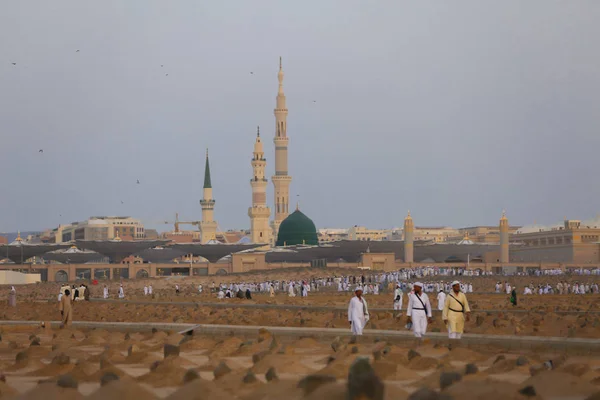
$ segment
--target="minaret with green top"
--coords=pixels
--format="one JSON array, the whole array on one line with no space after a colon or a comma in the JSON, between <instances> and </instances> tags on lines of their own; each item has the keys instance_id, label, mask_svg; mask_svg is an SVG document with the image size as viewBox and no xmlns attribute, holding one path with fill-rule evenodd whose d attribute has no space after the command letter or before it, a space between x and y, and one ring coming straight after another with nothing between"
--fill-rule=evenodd
<instances>
[{"instance_id":1,"label":"minaret with green top","mask_svg":"<svg viewBox=\"0 0 600 400\"><path fill-rule=\"evenodd\" d=\"M202 208L202 220L199 226L201 233L201 243L203 244L216 239L217 222L214 219L214 211L215 201L213 198L210 170L208 151L207 148L206 155L205 170L203 192L203 199L199 201Z\"/></svg>"}]
</instances>

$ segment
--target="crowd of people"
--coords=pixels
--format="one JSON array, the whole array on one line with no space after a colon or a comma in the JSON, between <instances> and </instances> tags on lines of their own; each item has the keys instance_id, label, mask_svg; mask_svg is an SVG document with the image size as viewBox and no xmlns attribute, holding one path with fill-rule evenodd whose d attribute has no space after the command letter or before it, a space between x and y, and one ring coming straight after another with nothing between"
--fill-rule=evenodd
<instances>
[{"instance_id":1,"label":"crowd of people","mask_svg":"<svg viewBox=\"0 0 600 400\"><path fill-rule=\"evenodd\" d=\"M462 289L467 286L455 280L449 285L451 289L446 292L441 288L437 295L437 304L438 310L442 311L442 318L446 325L450 339L461 339L464 328L464 323L470 319L470 309L466 295ZM423 290L425 286L421 281L405 286L410 288L406 310L407 321L406 328L412 331L416 338L421 338L426 334L428 324L432 322L432 306L428 296ZM363 294L362 286L356 286L355 295L351 299L348 306L348 319L352 333L356 335L362 335L364 329L369 320L368 304ZM394 292L393 303L394 310L402 310L403 294L402 288L405 284L397 281Z\"/></svg>"},{"instance_id":2,"label":"crowd of people","mask_svg":"<svg viewBox=\"0 0 600 400\"><path fill-rule=\"evenodd\" d=\"M555 294L576 294L580 295L585 294L596 294L600 293L600 289L597 282L593 282L592 284L580 282L577 281L572 284L567 281L559 281L554 287L550 283L534 285L533 282L525 286L523 292L524 295L531 295L536 294L540 295ZM498 293L504 292L511 295L513 291L516 290L516 286L512 286L506 281L502 284L499 280L495 286L495 292Z\"/></svg>"}]
</instances>

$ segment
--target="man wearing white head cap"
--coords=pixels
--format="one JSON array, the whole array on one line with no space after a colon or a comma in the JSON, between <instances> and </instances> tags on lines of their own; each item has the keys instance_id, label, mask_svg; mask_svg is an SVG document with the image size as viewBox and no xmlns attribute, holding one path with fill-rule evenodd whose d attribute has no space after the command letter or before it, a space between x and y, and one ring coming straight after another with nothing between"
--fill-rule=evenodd
<instances>
[{"instance_id":1,"label":"man wearing white head cap","mask_svg":"<svg viewBox=\"0 0 600 400\"><path fill-rule=\"evenodd\" d=\"M468 322L470 319L470 308L465 294L460 291L460 284L457 280L452 283L452 290L447 296L442 314L442 319L447 326L450 339L461 339L464 328L465 318Z\"/></svg>"},{"instance_id":2,"label":"man wearing white head cap","mask_svg":"<svg viewBox=\"0 0 600 400\"><path fill-rule=\"evenodd\" d=\"M426 333L428 321L431 324L432 310L427 294L422 292L423 284L420 282L415 282L413 286L414 293L409 294L407 312L408 322L412 323L412 327L415 337L420 338Z\"/></svg>"},{"instance_id":3,"label":"man wearing white head cap","mask_svg":"<svg viewBox=\"0 0 600 400\"><path fill-rule=\"evenodd\" d=\"M394 292L393 309L398 311L402 310L402 301L403 293L400 287L400 283L396 283L396 288Z\"/></svg>"},{"instance_id":4,"label":"man wearing white head cap","mask_svg":"<svg viewBox=\"0 0 600 400\"><path fill-rule=\"evenodd\" d=\"M359 286L355 290L355 296L350 300L348 310L348 320L350 324L351 330L354 335L362 335L364 327L369 319L368 309L366 300L362 296L362 290Z\"/></svg>"}]
</instances>

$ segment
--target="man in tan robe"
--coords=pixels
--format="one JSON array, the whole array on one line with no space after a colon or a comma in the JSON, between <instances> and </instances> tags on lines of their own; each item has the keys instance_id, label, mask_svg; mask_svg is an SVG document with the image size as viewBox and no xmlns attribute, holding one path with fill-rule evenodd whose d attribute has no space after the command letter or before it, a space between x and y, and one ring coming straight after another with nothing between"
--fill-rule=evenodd
<instances>
[{"instance_id":1,"label":"man in tan robe","mask_svg":"<svg viewBox=\"0 0 600 400\"><path fill-rule=\"evenodd\" d=\"M442 318L448 329L449 337L451 339L461 339L464 328L464 322L470 320L470 308L465 294L460 291L460 284L457 280L452 283L452 291L447 295L442 313Z\"/></svg>"},{"instance_id":2,"label":"man in tan robe","mask_svg":"<svg viewBox=\"0 0 600 400\"><path fill-rule=\"evenodd\" d=\"M61 298L59 305L59 310L61 313L62 319L61 328L70 326L72 322L72 304L70 295L70 291L67 289L64 294Z\"/></svg>"}]
</instances>

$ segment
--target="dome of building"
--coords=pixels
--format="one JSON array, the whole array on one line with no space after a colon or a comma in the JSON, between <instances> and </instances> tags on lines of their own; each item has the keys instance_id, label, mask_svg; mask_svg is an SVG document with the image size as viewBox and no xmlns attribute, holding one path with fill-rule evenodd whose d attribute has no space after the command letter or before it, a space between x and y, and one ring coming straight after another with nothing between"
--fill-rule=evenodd
<instances>
[{"instance_id":1,"label":"dome of building","mask_svg":"<svg viewBox=\"0 0 600 400\"><path fill-rule=\"evenodd\" d=\"M311 219L309 218L298 209L290 215L280 224L276 245L277 246L282 246L299 245L303 244L308 245L318 245L318 239L315 225Z\"/></svg>"}]
</instances>

